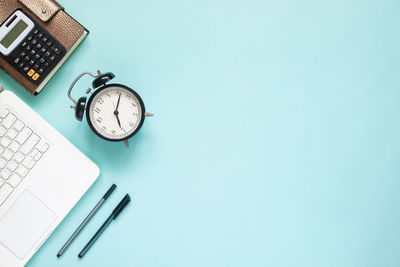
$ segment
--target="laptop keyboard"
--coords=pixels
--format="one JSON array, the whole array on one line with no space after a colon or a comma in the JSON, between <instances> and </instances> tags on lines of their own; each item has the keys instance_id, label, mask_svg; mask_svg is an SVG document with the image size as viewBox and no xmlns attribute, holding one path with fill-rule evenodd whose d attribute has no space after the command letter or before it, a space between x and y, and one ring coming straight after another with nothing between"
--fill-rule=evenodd
<instances>
[{"instance_id":1,"label":"laptop keyboard","mask_svg":"<svg viewBox=\"0 0 400 267\"><path fill-rule=\"evenodd\" d=\"M10 108L0 109L0 207L4 202L21 183L27 175L48 150L50 146L39 134L34 132L31 127L22 121Z\"/></svg>"}]
</instances>

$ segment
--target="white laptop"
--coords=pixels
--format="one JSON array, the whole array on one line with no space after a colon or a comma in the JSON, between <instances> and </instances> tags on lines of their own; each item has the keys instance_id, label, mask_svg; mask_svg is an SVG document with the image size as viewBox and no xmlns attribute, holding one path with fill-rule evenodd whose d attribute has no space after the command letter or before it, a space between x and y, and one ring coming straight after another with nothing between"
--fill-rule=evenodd
<instances>
[{"instance_id":1,"label":"white laptop","mask_svg":"<svg viewBox=\"0 0 400 267\"><path fill-rule=\"evenodd\" d=\"M25 265L67 214L99 176L99 168L65 138L14 94L10 91L4 90L0 87L0 266L12 267Z\"/></svg>"}]
</instances>

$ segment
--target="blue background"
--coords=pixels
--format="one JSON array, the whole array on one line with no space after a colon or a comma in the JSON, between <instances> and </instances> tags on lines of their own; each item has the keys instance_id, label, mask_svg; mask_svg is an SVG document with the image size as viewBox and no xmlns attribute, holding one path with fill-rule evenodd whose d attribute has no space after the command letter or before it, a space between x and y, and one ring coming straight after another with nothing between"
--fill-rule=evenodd
<instances>
[{"instance_id":1,"label":"blue background","mask_svg":"<svg viewBox=\"0 0 400 267\"><path fill-rule=\"evenodd\" d=\"M96 1L60 1L71 14L92 32L41 94L33 98L4 73L0 73L1 83L12 90L101 167L102 175L30 262L28 266L303 266L399 266L400 234L400 163L400 84L399 65L400 55L399 0L346 0L324 1L268 0L138 1L134 0ZM140 133L131 140L132 148L127 149L121 144L107 143L91 133L86 122L80 123L75 120L66 93L69 85L79 72L98 70L115 72L115 81L131 86L141 94L148 109L155 117L147 119ZM81 261L76 255L127 191L133 196L134 200ZM61 259L56 258L57 251L113 182L119 186L102 209ZM82 95L92 80L85 78L74 92L75 97Z\"/></svg>"}]
</instances>

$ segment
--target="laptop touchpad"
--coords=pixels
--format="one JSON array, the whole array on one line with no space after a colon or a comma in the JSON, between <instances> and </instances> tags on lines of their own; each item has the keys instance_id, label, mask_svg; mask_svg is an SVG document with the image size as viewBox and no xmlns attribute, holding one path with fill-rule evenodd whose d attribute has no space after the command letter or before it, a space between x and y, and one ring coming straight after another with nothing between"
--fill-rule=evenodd
<instances>
[{"instance_id":1,"label":"laptop touchpad","mask_svg":"<svg viewBox=\"0 0 400 267\"><path fill-rule=\"evenodd\" d=\"M22 260L39 241L56 219L57 215L51 210L41 201L28 190L25 190L13 204L0 220L0 243L10 250L13 254Z\"/></svg>"}]
</instances>

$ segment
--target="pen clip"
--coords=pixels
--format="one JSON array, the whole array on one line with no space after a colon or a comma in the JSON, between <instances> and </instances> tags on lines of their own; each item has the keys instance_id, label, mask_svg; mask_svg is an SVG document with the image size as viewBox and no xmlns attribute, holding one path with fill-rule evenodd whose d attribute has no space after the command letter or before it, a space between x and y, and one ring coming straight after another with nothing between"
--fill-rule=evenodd
<instances>
[{"instance_id":1,"label":"pen clip","mask_svg":"<svg viewBox=\"0 0 400 267\"><path fill-rule=\"evenodd\" d=\"M113 219L115 220L117 217L127 205L131 200L130 196L128 195L130 194L126 194L126 195L120 202L117 207L113 210L112 215L113 213Z\"/></svg>"}]
</instances>

